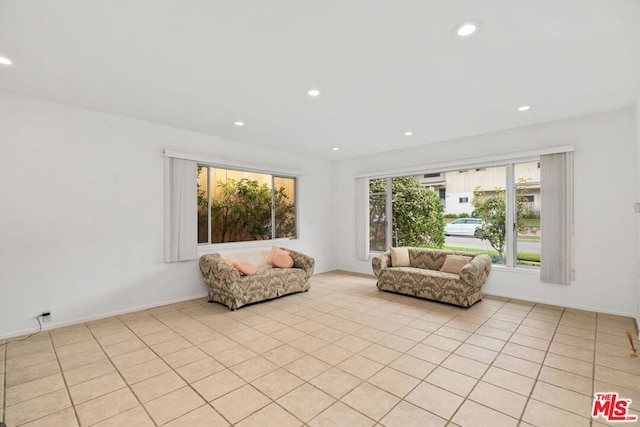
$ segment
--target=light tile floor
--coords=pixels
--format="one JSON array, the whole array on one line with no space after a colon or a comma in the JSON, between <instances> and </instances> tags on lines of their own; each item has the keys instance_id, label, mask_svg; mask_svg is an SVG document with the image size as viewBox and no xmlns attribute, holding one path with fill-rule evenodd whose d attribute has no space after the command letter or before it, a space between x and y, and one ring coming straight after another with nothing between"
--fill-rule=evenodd
<instances>
[{"instance_id":1,"label":"light tile floor","mask_svg":"<svg viewBox=\"0 0 640 427\"><path fill-rule=\"evenodd\" d=\"M631 414L640 414L640 360L629 358L630 346L625 332L635 330L633 319L521 301L488 297L468 310L376 290L373 278L339 272L314 275L311 291L245 307L233 312L223 306L198 299L40 333L24 341L0 339L0 413L7 426L227 426L403 426L606 426L602 417L592 421L590 413L593 393L614 391L632 400Z\"/></svg>"}]
</instances>

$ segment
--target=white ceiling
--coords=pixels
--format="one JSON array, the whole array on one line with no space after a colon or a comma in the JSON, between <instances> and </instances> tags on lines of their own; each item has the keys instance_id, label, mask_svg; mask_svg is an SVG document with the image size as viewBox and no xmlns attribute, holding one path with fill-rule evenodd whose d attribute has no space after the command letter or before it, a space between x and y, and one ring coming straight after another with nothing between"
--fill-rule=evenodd
<instances>
[{"instance_id":1,"label":"white ceiling","mask_svg":"<svg viewBox=\"0 0 640 427\"><path fill-rule=\"evenodd\" d=\"M268 0L0 0L0 54L12 58L14 66L0 68L0 90L145 120L278 149L329 158L342 158L430 143L634 105L640 86L640 0L631 0ZM456 36L453 28L470 18L484 22L478 35L463 39ZM321 96L313 99L305 93L313 86L322 90ZM524 103L533 107L525 114L515 110ZM233 125L237 119L247 123L242 129ZM415 133L410 138L402 135L407 129Z\"/></svg>"}]
</instances>

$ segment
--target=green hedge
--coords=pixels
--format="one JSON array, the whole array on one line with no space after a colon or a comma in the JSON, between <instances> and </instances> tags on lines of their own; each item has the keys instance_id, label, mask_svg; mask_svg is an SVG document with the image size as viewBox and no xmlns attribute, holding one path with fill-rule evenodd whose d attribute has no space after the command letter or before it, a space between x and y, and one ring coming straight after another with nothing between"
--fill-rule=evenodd
<instances>
[{"instance_id":1,"label":"green hedge","mask_svg":"<svg viewBox=\"0 0 640 427\"><path fill-rule=\"evenodd\" d=\"M498 256L498 252L494 250L461 247L449 246L444 246L443 249L457 251L463 251L477 253L486 254L492 257L492 259L496 259ZM525 263L528 265L535 265L540 263L540 254L517 252L517 258L519 262Z\"/></svg>"}]
</instances>

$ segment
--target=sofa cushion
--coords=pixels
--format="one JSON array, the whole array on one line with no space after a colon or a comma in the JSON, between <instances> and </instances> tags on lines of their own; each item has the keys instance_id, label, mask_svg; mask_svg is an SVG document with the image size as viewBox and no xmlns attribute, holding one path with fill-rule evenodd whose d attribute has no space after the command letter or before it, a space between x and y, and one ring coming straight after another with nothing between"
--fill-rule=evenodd
<instances>
[{"instance_id":1,"label":"sofa cushion","mask_svg":"<svg viewBox=\"0 0 640 427\"><path fill-rule=\"evenodd\" d=\"M439 271L455 274L459 274L462 268L470 261L471 261L471 257L467 256L447 254L444 263Z\"/></svg>"},{"instance_id":2,"label":"sofa cushion","mask_svg":"<svg viewBox=\"0 0 640 427\"><path fill-rule=\"evenodd\" d=\"M390 248L391 258L391 263L393 267L410 267L410 261L408 249L407 247L401 247L395 248Z\"/></svg>"},{"instance_id":3,"label":"sofa cushion","mask_svg":"<svg viewBox=\"0 0 640 427\"><path fill-rule=\"evenodd\" d=\"M255 266L250 263L246 262L237 261L233 263L233 267L237 269L240 273L241 274L247 276L256 274L257 270Z\"/></svg>"},{"instance_id":4,"label":"sofa cushion","mask_svg":"<svg viewBox=\"0 0 640 427\"><path fill-rule=\"evenodd\" d=\"M435 270L422 269L410 267L392 267L384 269L379 278L378 283L378 289L392 291L415 296L423 294L427 288L432 295L429 299L439 299L434 296L439 295L447 289L458 289L462 287L459 283L459 275Z\"/></svg>"},{"instance_id":5,"label":"sofa cushion","mask_svg":"<svg viewBox=\"0 0 640 427\"><path fill-rule=\"evenodd\" d=\"M273 266L281 268L291 268L294 266L294 262L288 251L282 249L278 247L274 246L267 260L267 263Z\"/></svg>"}]
</instances>

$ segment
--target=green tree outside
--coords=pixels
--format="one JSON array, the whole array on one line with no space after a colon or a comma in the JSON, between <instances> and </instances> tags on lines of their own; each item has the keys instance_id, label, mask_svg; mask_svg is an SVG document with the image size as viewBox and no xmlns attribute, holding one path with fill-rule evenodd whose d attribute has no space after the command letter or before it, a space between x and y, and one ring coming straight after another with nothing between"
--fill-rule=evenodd
<instances>
[{"instance_id":1,"label":"green tree outside","mask_svg":"<svg viewBox=\"0 0 640 427\"><path fill-rule=\"evenodd\" d=\"M493 261L504 263L506 259L504 252L506 241L506 193L504 189L496 188L492 195L487 195L485 191L480 187L474 188L474 196L471 203L474 208L476 216L486 222L476 229L474 236L482 240L487 240L498 253L498 259ZM521 189L516 190L516 224L518 232L522 231L523 218L526 212L526 200Z\"/></svg>"},{"instance_id":2,"label":"green tree outside","mask_svg":"<svg viewBox=\"0 0 640 427\"><path fill-rule=\"evenodd\" d=\"M214 243L248 240L264 240L272 238L272 192L270 187L255 180L245 178L238 181L231 179L217 182L217 186L221 191L221 198L211 201L212 224L216 225L214 232L221 236ZM276 237L289 237L295 235L295 205L288 197L284 188L280 187L275 192ZM199 190L199 207L201 207L201 195Z\"/></svg>"},{"instance_id":3,"label":"green tree outside","mask_svg":"<svg viewBox=\"0 0 640 427\"><path fill-rule=\"evenodd\" d=\"M445 240L444 231L443 207L437 194L422 185L416 177L410 176L392 178L392 200L393 234L393 246L408 246L442 248ZM384 211L384 198L378 197L370 199L370 212L380 216ZM370 180L370 193L380 193L386 191L386 179L381 179Z\"/></svg>"}]
</instances>

